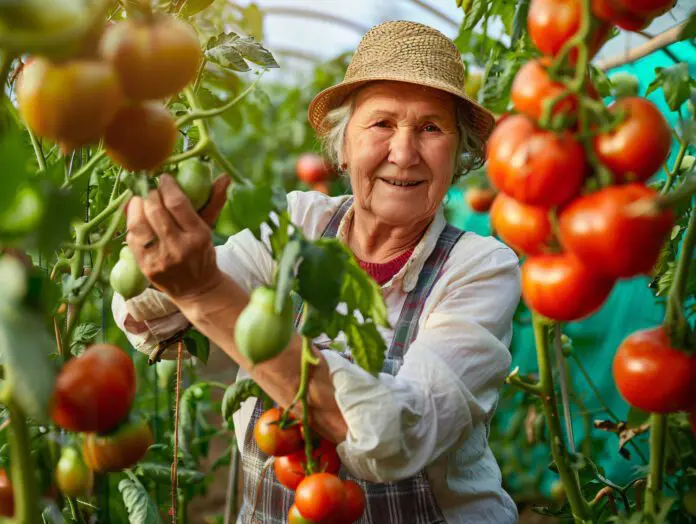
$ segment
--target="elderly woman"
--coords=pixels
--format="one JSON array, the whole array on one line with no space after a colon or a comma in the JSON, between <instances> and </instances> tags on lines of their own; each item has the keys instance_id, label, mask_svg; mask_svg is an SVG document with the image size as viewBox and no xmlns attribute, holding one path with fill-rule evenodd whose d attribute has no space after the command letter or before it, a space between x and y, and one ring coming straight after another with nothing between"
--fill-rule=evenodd
<instances>
[{"instance_id":1,"label":"elderly woman","mask_svg":"<svg viewBox=\"0 0 696 524\"><path fill-rule=\"evenodd\" d=\"M381 285L392 330L382 332L389 347L383 374L372 376L336 351L327 350L327 337L316 338L314 351L321 361L312 378L309 399L312 427L337 444L345 475L358 479L367 493L367 510L360 522L381 524L490 523L503 524L517 521L516 506L501 486L501 472L487 444L489 425L510 361L511 320L519 298L518 260L512 251L494 239L466 233L446 224L442 203L451 183L467 166L482 160L484 143L494 124L490 114L463 94L464 70L458 50L443 34L422 24L398 21L378 25L364 36L341 83L318 94L309 108L309 121L323 138L330 158L350 177L352 196L329 197L317 192L293 192L287 198L292 219L308 238L336 237L348 246L365 270ZM297 335L279 356L252 367L235 346L235 323L254 287L271 284L274 267L268 251L246 230L214 249L206 219L214 216L224 200L225 182L218 183L203 219L197 215L171 177L163 176L160 187L143 199L134 197L128 208L128 242L145 274L155 287L124 304L122 297L114 297L114 315L135 346L144 351L191 323L240 366L238 377L251 377L280 407L291 405L300 381L301 338ZM243 459L245 495L239 522L285 523L293 494L267 474L257 499L257 486L265 459L249 431L261 410L251 400L234 416Z\"/></svg>"}]
</instances>

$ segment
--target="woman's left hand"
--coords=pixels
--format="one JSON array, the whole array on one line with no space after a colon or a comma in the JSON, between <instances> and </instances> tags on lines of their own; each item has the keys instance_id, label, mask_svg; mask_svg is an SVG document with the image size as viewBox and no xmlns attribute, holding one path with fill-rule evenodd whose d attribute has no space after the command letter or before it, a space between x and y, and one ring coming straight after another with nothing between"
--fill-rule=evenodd
<instances>
[{"instance_id":1,"label":"woman's left hand","mask_svg":"<svg viewBox=\"0 0 696 524\"><path fill-rule=\"evenodd\" d=\"M212 241L211 228L226 201L226 190L230 183L229 177L223 175L214 182L210 203L198 214L176 182L170 175L161 175L159 188L151 191L146 198L133 197L127 207L127 242L144 274L154 286L174 300L195 297L204 293L219 284L222 274L217 266L215 250Z\"/></svg>"}]
</instances>

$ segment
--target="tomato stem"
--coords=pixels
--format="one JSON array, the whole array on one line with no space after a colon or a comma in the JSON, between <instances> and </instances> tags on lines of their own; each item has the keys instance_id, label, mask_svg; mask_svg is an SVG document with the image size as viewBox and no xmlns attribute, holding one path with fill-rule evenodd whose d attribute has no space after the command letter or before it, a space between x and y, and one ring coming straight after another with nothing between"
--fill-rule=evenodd
<instances>
[{"instance_id":1,"label":"tomato stem","mask_svg":"<svg viewBox=\"0 0 696 524\"><path fill-rule=\"evenodd\" d=\"M671 171L668 171L667 178L666 182L661 191L661 195L663 195L670 191L683 162L683 159L686 154L688 148L689 142L685 140L681 142L680 147L675 162Z\"/></svg>"},{"instance_id":2,"label":"tomato stem","mask_svg":"<svg viewBox=\"0 0 696 524\"><path fill-rule=\"evenodd\" d=\"M36 468L30 452L30 438L26 418L20 407L16 404L10 391L4 391L4 403L9 412L11 421L8 438L10 446L11 468L11 480L13 487L15 509L14 522L18 524L34 524L40 521L39 504L35 503L40 499L35 474Z\"/></svg>"},{"instance_id":3,"label":"tomato stem","mask_svg":"<svg viewBox=\"0 0 696 524\"><path fill-rule=\"evenodd\" d=\"M548 325L535 312L532 318L539 369L539 384L544 414L550 436L550 446L553 459L555 463L569 503L575 519L581 522L591 520L591 508L583 497L578 474L568 465L568 454L565 444L558 411L550 357Z\"/></svg>"},{"instance_id":4,"label":"tomato stem","mask_svg":"<svg viewBox=\"0 0 696 524\"><path fill-rule=\"evenodd\" d=\"M682 244L673 282L667 300L667 306L665 318L665 327L672 340L676 347L683 347L687 326L683 311L683 298L688 279L689 271L692 264L692 257L694 249L696 245L696 211L692 209L690 215L689 220Z\"/></svg>"},{"instance_id":5,"label":"tomato stem","mask_svg":"<svg viewBox=\"0 0 696 524\"><path fill-rule=\"evenodd\" d=\"M61 189L65 188L69 186L77 180L81 178L87 174L92 172L94 168L98 163L106 154L105 149L100 149L91 156L89 160L85 164L81 166L79 170L62 184Z\"/></svg>"},{"instance_id":6,"label":"tomato stem","mask_svg":"<svg viewBox=\"0 0 696 524\"><path fill-rule=\"evenodd\" d=\"M667 415L653 413L651 417L650 450L650 461L646 492L645 493L645 511L646 515L654 515L657 513L662 487L666 437L667 429Z\"/></svg>"}]
</instances>

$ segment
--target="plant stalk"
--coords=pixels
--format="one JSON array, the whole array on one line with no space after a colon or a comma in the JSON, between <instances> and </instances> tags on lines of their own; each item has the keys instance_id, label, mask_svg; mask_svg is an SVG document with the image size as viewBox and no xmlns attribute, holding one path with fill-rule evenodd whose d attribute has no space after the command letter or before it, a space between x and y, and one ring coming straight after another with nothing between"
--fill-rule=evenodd
<instances>
[{"instance_id":1,"label":"plant stalk","mask_svg":"<svg viewBox=\"0 0 696 524\"><path fill-rule=\"evenodd\" d=\"M550 437L550 445L552 456L558 470L571 510L576 521L583 522L591 520L591 508L583 496L578 476L568 463L568 453L564 443L564 437L558 412L550 355L548 328L537 314L533 314L533 324L539 369L539 383L542 394L541 398L545 417Z\"/></svg>"}]
</instances>

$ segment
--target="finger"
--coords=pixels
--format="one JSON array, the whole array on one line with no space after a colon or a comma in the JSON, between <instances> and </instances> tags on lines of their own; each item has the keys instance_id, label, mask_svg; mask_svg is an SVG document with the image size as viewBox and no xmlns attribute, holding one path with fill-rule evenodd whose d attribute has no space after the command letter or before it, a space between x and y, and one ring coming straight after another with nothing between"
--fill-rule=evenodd
<instances>
[{"instance_id":1,"label":"finger","mask_svg":"<svg viewBox=\"0 0 696 524\"><path fill-rule=\"evenodd\" d=\"M212 228L227 200L227 190L231 182L230 176L223 174L214 181L210 199L207 205L200 212L201 218Z\"/></svg>"},{"instance_id":2,"label":"finger","mask_svg":"<svg viewBox=\"0 0 696 524\"><path fill-rule=\"evenodd\" d=\"M128 205L127 228L128 233L126 239L129 246L136 256L143 251L145 245L157 236L156 235L145 215L144 208L144 202L142 198L135 196L130 201Z\"/></svg>"},{"instance_id":3,"label":"finger","mask_svg":"<svg viewBox=\"0 0 696 524\"><path fill-rule=\"evenodd\" d=\"M174 236L178 235L181 231L178 225L163 203L160 190L151 190L144 202L144 212L146 217L154 231L161 241L166 243L174 241Z\"/></svg>"},{"instance_id":4,"label":"finger","mask_svg":"<svg viewBox=\"0 0 696 524\"><path fill-rule=\"evenodd\" d=\"M160 191L164 205L170 214L178 224L183 231L192 231L198 228L202 227L201 219L198 215L187 197L173 177L169 175L162 175L160 178Z\"/></svg>"}]
</instances>

